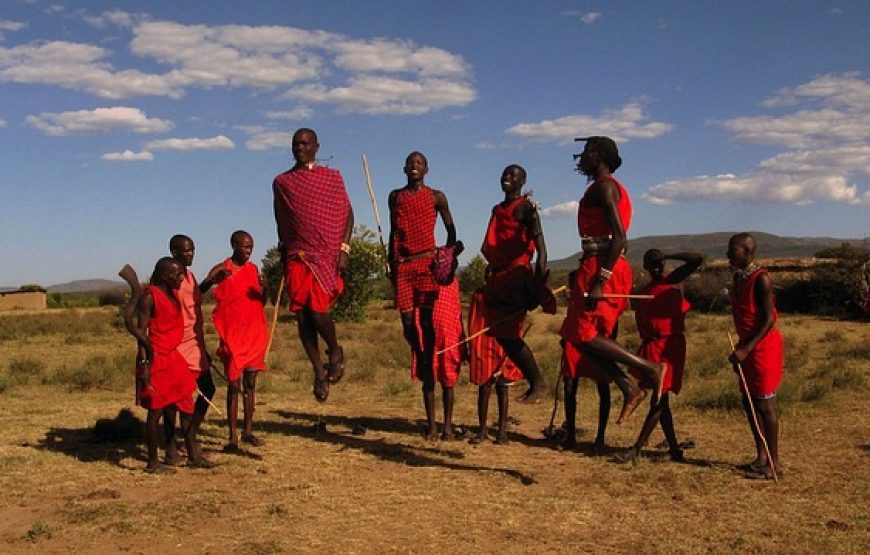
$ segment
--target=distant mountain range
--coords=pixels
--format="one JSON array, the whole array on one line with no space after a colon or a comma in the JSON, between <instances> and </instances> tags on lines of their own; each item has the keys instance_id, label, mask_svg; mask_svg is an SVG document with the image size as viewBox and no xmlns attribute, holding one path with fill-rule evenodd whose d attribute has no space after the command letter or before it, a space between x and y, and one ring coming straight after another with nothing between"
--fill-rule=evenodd
<instances>
[{"instance_id":1,"label":"distant mountain range","mask_svg":"<svg viewBox=\"0 0 870 555\"><path fill-rule=\"evenodd\" d=\"M121 281L102 279L87 279L85 280L78 280L49 286L44 288L50 293L69 293L78 292L101 291L120 289L127 289L127 285ZM20 287L12 286L0 286L0 292L17 291Z\"/></svg>"},{"instance_id":2,"label":"distant mountain range","mask_svg":"<svg viewBox=\"0 0 870 555\"><path fill-rule=\"evenodd\" d=\"M633 262L641 262L643 253L650 248L657 248L666 252L692 251L704 254L709 262L717 259L724 260L728 239L737 232L717 232L708 234L648 236L629 239L628 259ZM809 258L822 249L840 246L843 242L848 242L855 246L870 246L870 239L850 239L823 237L784 237L762 232L751 232L758 242L757 257L762 259L779 258ZM561 259L548 261L551 269L574 269L580 254L578 250L574 255Z\"/></svg>"}]
</instances>

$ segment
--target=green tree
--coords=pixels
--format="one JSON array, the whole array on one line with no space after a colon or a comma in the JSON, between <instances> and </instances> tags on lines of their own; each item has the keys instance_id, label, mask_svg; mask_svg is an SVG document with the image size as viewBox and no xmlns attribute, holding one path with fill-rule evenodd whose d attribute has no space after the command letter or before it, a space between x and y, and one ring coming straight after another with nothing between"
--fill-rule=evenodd
<instances>
[{"instance_id":1,"label":"green tree","mask_svg":"<svg viewBox=\"0 0 870 555\"><path fill-rule=\"evenodd\" d=\"M353 238L350 243L351 247L348 267L343 274L345 290L333 307L331 312L336 321L362 321L365 316L365 309L385 275L383 251L373 231L363 226L355 227ZM269 287L270 297L273 303L280 284L282 272L279 252L276 245L267 250L262 262L262 269ZM282 305L287 303L286 292L282 297Z\"/></svg>"},{"instance_id":2,"label":"green tree","mask_svg":"<svg viewBox=\"0 0 870 555\"><path fill-rule=\"evenodd\" d=\"M468 265L460 270L457 275L461 292L466 295L471 295L477 289L483 286L485 282L485 274L487 263L483 256L478 254L470 261Z\"/></svg>"}]
</instances>

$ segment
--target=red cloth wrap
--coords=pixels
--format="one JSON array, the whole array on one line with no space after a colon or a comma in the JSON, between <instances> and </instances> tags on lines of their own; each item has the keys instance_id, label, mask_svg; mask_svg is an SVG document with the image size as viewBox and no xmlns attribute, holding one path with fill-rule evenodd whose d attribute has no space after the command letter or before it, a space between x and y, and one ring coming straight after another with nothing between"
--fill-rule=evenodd
<instances>
[{"instance_id":1,"label":"red cloth wrap","mask_svg":"<svg viewBox=\"0 0 870 555\"><path fill-rule=\"evenodd\" d=\"M401 312L407 312L419 307L432 307L435 303L439 288L432 275L430 267L432 255L401 263L401 259L432 251L434 256L435 242L435 226L437 218L434 193L431 188L424 185L416 190L405 188L399 189L395 194L394 201L393 228L391 232L391 247L393 255L396 259L394 282L396 307Z\"/></svg>"},{"instance_id":2,"label":"red cloth wrap","mask_svg":"<svg viewBox=\"0 0 870 555\"><path fill-rule=\"evenodd\" d=\"M462 321L459 285L456 279L450 285L440 287L438 298L434 305L433 314L433 325L435 333L434 353L457 344L464 336ZM445 387L453 387L458 380L460 367L462 360L462 347L456 347L439 354L434 354L432 366L435 380ZM416 380L418 376L418 363L416 352L412 351L411 372L412 378ZM422 337L419 309L415 313L415 320L419 336Z\"/></svg>"},{"instance_id":3,"label":"red cloth wrap","mask_svg":"<svg viewBox=\"0 0 870 555\"><path fill-rule=\"evenodd\" d=\"M534 290L534 275L530 263L535 251L534 239L530 237L526 225L516 218L516 212L523 203L530 203L526 197L519 197L506 204L500 203L494 207L481 251L489 264L489 272L484 290L488 321L491 328L486 334L494 337L511 338L520 338L525 318L525 312L537 305Z\"/></svg>"},{"instance_id":4,"label":"red cloth wrap","mask_svg":"<svg viewBox=\"0 0 870 555\"><path fill-rule=\"evenodd\" d=\"M265 370L265 354L268 343L268 327L261 295L258 269L253 263L247 262L241 267L236 266L231 259L227 259L223 267L231 272L214 290L217 303L212 315L213 322L220 340L220 344L217 353L223 362L228 380L234 381L240 378L245 369Z\"/></svg>"},{"instance_id":5,"label":"red cloth wrap","mask_svg":"<svg viewBox=\"0 0 870 555\"><path fill-rule=\"evenodd\" d=\"M598 301L593 309L587 309L583 293L590 290L600 268L601 256L585 256L580 261L574 279L570 284L570 300L567 314L559 334L568 342L584 343L598 336L609 337L620 315L628 306L627 299L603 299ZM592 192L597 185L597 181L589 186L579 204L578 215L578 229L581 236L605 236L613 233L602 207L593 203ZM623 257L618 257L612 269L612 277L603 284L603 292L627 294L632 291L632 275L630 267ZM626 234L628 233L632 212L630 199L627 191L617 180L613 179L619 191L619 198L617 202L617 212Z\"/></svg>"},{"instance_id":6,"label":"red cloth wrap","mask_svg":"<svg viewBox=\"0 0 870 555\"><path fill-rule=\"evenodd\" d=\"M495 373L499 372L504 381L513 382L523 379L523 375L519 369L506 355L504 351L495 338L482 333L469 342L470 350L470 381L478 386L490 381ZM483 291L479 290L473 293L468 316L468 331L469 337L487 326L487 313Z\"/></svg>"},{"instance_id":7,"label":"red cloth wrap","mask_svg":"<svg viewBox=\"0 0 870 555\"><path fill-rule=\"evenodd\" d=\"M340 275L335 277L337 290L333 294L329 294L315 276L312 269L307 263L304 257L290 258L286 264L284 270L286 289L289 298L290 310L297 311L307 308L315 312L328 312L333 304L344 289L344 283Z\"/></svg>"},{"instance_id":8,"label":"red cloth wrap","mask_svg":"<svg viewBox=\"0 0 870 555\"><path fill-rule=\"evenodd\" d=\"M670 367L663 384L663 392L672 392L677 395L681 390L686 356L686 341L683 333L685 328L685 315L692 306L684 299L680 289L663 281L650 282L638 293L643 294L654 295L654 299L638 301L635 313L635 320L642 343L638 351L639 356L653 362L667 361ZM631 367L628 371L636 377L644 388L651 388L652 384L648 383L646 376Z\"/></svg>"},{"instance_id":9,"label":"red cloth wrap","mask_svg":"<svg viewBox=\"0 0 870 555\"><path fill-rule=\"evenodd\" d=\"M160 287L148 285L154 304L147 332L154 353L150 368L150 379L148 387L141 388L138 393L141 406L149 410L159 410L174 404L177 409L185 413L192 413L194 405L192 396L196 389L195 375L189 371L187 362L178 350L184 331L184 322L180 305L169 298ZM137 388L141 384L137 379Z\"/></svg>"},{"instance_id":10,"label":"red cloth wrap","mask_svg":"<svg viewBox=\"0 0 870 555\"><path fill-rule=\"evenodd\" d=\"M521 196L507 204L501 203L494 207L481 251L493 271L500 271L515 265L530 265L535 249L534 238L530 237L527 226L515 216L517 211L522 204L532 204L526 197Z\"/></svg>"},{"instance_id":11,"label":"red cloth wrap","mask_svg":"<svg viewBox=\"0 0 870 555\"><path fill-rule=\"evenodd\" d=\"M779 330L774 327L757 343L742 364L750 395L757 398L769 397L776 393L783 376L783 342ZM748 338L758 326L759 311L754 292L757 279L768 272L760 267L746 280L732 291L731 296L733 318L738 335L742 339ZM778 313L774 307L773 313L774 322L778 320ZM744 392L742 384L740 391Z\"/></svg>"},{"instance_id":12,"label":"red cloth wrap","mask_svg":"<svg viewBox=\"0 0 870 555\"><path fill-rule=\"evenodd\" d=\"M204 338L204 323L201 306L201 295L196 278L192 271L186 268L185 277L175 295L180 302L184 323L184 330L183 337L178 349L187 362L189 370L197 373L209 370L209 360Z\"/></svg>"},{"instance_id":13,"label":"red cloth wrap","mask_svg":"<svg viewBox=\"0 0 870 555\"><path fill-rule=\"evenodd\" d=\"M601 369L591 356L585 356L577 346L570 342L565 342L563 348L561 360L561 374L567 378L587 378L599 383L612 383L612 378Z\"/></svg>"},{"instance_id":14,"label":"red cloth wrap","mask_svg":"<svg viewBox=\"0 0 870 555\"><path fill-rule=\"evenodd\" d=\"M274 209L279 239L283 244L288 258L296 258L302 253L315 278L330 296L337 297L340 289L339 281L338 260L341 244L344 240L347 220L350 209L350 201L341 175L337 170L320 166L309 169L303 166L278 175L273 181Z\"/></svg>"}]
</instances>

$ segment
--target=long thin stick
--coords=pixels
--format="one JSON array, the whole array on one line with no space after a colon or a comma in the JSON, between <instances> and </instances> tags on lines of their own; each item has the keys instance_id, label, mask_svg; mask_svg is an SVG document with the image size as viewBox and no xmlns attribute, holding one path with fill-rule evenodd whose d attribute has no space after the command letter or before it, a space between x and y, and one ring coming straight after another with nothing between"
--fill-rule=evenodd
<instances>
[{"instance_id":1,"label":"long thin stick","mask_svg":"<svg viewBox=\"0 0 870 555\"><path fill-rule=\"evenodd\" d=\"M219 408L202 392L197 385L196 393L202 398L221 416L223 416L223 414Z\"/></svg>"},{"instance_id":2,"label":"long thin stick","mask_svg":"<svg viewBox=\"0 0 870 555\"><path fill-rule=\"evenodd\" d=\"M518 317L527 312L525 309L523 309L498 320L492 324L467 337L455 344L440 350L436 352L436 356L458 347L484 334L497 325ZM553 295L559 294L566 290L568 286L562 286L552 291Z\"/></svg>"},{"instance_id":3,"label":"long thin stick","mask_svg":"<svg viewBox=\"0 0 870 555\"><path fill-rule=\"evenodd\" d=\"M622 298L627 299L646 300L653 299L655 295L639 294L631 294L609 293L603 293L601 298ZM584 292L582 297L588 297L590 293Z\"/></svg>"},{"instance_id":4,"label":"long thin stick","mask_svg":"<svg viewBox=\"0 0 870 555\"><path fill-rule=\"evenodd\" d=\"M267 363L270 354L274 336L276 330L279 312L281 305L281 296L282 296L285 283L283 276L283 270L282 275L273 309L274 310L272 320L268 343L265 358Z\"/></svg>"},{"instance_id":5,"label":"long thin stick","mask_svg":"<svg viewBox=\"0 0 870 555\"><path fill-rule=\"evenodd\" d=\"M389 262L387 259L387 250L384 239L378 207L373 187L368 164L366 155L363 154L361 158L364 172L369 193L377 226L379 241L382 248L384 261L386 269L386 274L389 278L390 274Z\"/></svg>"},{"instance_id":6,"label":"long thin stick","mask_svg":"<svg viewBox=\"0 0 870 555\"><path fill-rule=\"evenodd\" d=\"M760 425L751 395L745 377L741 362L735 364L745 393L748 400L752 417L757 431L762 441L768 461L768 465L773 476L774 482L778 482L778 478L773 461L765 435ZM728 338L732 351L736 348L732 336L729 330Z\"/></svg>"}]
</instances>

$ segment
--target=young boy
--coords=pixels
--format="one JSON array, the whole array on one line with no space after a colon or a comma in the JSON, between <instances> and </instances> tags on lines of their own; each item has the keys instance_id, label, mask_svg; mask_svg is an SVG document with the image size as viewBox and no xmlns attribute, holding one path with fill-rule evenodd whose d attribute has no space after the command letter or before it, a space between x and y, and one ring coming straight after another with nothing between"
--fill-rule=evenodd
<instances>
[{"instance_id":1,"label":"young boy","mask_svg":"<svg viewBox=\"0 0 870 555\"><path fill-rule=\"evenodd\" d=\"M777 389L782 380L783 364L783 342L779 331L774 327L778 316L775 306L772 282L768 272L755 264L756 241L750 233L738 233L729 240L727 255L731 267L735 270L731 297L733 317L739 340L729 358L736 372L741 365L747 383L748 391L741 385L742 399L756 446L756 458L745 467L750 477L772 479L775 475L782 476L778 448L778 417L775 399ZM758 420L758 426L752 415L749 395L754 405ZM764 447L765 440L770 453L770 459Z\"/></svg>"},{"instance_id":2,"label":"young boy","mask_svg":"<svg viewBox=\"0 0 870 555\"><path fill-rule=\"evenodd\" d=\"M207 277L218 283L214 292L217 303L212 315L216 331L220 339L220 345L217 353L223 362L228 383L227 400L229 439L224 452L238 452L237 416L239 391L244 390L244 427L241 440L254 446L261 446L265 442L253 434L252 425L255 408L255 389L258 372L265 371L265 355L268 343L268 329L264 308L266 300L265 281L255 265L249 261L254 245L252 237L246 231L238 230L231 235L232 256L213 268Z\"/></svg>"},{"instance_id":3,"label":"young boy","mask_svg":"<svg viewBox=\"0 0 870 555\"><path fill-rule=\"evenodd\" d=\"M422 382L422 389L428 424L427 437L436 438L435 421L435 379L432 365L435 351L435 333L433 321L433 312L439 289L430 268L435 252L435 227L439 214L446 229L448 246L456 244L456 231L446 197L443 192L431 188L424 183L429 166L426 158L421 152L413 152L406 157L404 168L407 181L405 186L390 193L388 201L391 222L388 258L391 268L396 306L400 313L404 337L411 348L413 357L418 361L417 376Z\"/></svg>"},{"instance_id":4,"label":"young boy","mask_svg":"<svg viewBox=\"0 0 870 555\"><path fill-rule=\"evenodd\" d=\"M470 381L478 387L477 403L479 427L478 433L468 441L472 444L479 444L488 437L488 408L492 389L495 385L498 404L498 429L495 444L508 444L507 426L509 401L507 384L523 379L522 372L507 356L497 340L490 336L484 334L476 337L470 344ZM476 334L487 325L485 302L483 289L479 289L473 293L468 315L468 330L470 335Z\"/></svg>"},{"instance_id":5,"label":"young boy","mask_svg":"<svg viewBox=\"0 0 870 555\"><path fill-rule=\"evenodd\" d=\"M529 384L528 390L516 400L529 403L540 402L548 389L532 352L521 336L526 311L533 309L544 299L545 311L555 314L556 302L546 285L547 273L547 252L539 216L535 205L521 192L527 178L525 169L513 163L504 169L500 179L504 200L494 206L481 251L488 263L484 291L487 322L490 328L487 334L495 338L513 363L520 369ZM531 261L537 251L537 259L533 270Z\"/></svg>"},{"instance_id":6,"label":"young boy","mask_svg":"<svg viewBox=\"0 0 870 555\"><path fill-rule=\"evenodd\" d=\"M668 255L657 249L650 249L643 255L644 268L650 276L650 282L640 290L640 294L653 295L653 299L639 301L635 313L636 324L642 342L637 355L654 362L667 361L671 370L664 379L662 396L658 404L651 403L649 411L634 445L617 453L615 457L618 462L629 462L638 456L656 425L660 422L667 441L671 460L678 462L684 462L683 453L678 444L669 403L669 393L679 394L681 388L686 356L685 325L685 315L690 307L678 285L698 269L703 261L703 255L692 252L681 252ZM665 275L665 264L666 260L678 260L684 263ZM637 371L630 371L639 380L642 387L651 387Z\"/></svg>"},{"instance_id":7,"label":"young boy","mask_svg":"<svg viewBox=\"0 0 870 555\"><path fill-rule=\"evenodd\" d=\"M146 425L146 438L148 454L148 461L145 471L151 473L164 473L173 471L169 466L161 464L158 457L158 427L161 416L165 421L171 409L173 415L176 409L187 415L192 414L194 406L192 396L196 388L195 380L178 348L182 341L184 324L180 304L175 295L183 279L183 267L172 258L164 257L157 262L149 285L138 302L137 311L138 325L131 330L145 354L137 363L137 396L141 405L148 410ZM189 454L195 452L192 444L196 439L189 433L184 436ZM174 439L170 439L170 443L174 448ZM170 450L167 444L167 458Z\"/></svg>"}]
</instances>

